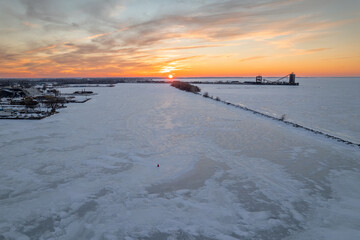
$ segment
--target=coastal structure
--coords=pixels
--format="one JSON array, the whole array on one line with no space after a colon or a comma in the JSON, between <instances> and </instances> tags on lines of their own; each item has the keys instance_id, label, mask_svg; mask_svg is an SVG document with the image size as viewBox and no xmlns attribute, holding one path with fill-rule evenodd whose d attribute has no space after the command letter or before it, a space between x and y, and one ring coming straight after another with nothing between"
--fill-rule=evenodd
<instances>
[{"instance_id":1,"label":"coastal structure","mask_svg":"<svg viewBox=\"0 0 360 240\"><path fill-rule=\"evenodd\" d=\"M0 119L19 119L38 120L55 114L59 108L64 108L66 103L83 103L89 100L88 95L94 95L93 91L85 91L63 94L55 88L48 89L44 84L42 89L40 85L36 85L28 87L25 83L22 85L0 87Z\"/></svg>"},{"instance_id":2,"label":"coastal structure","mask_svg":"<svg viewBox=\"0 0 360 240\"><path fill-rule=\"evenodd\" d=\"M276 80L271 80L263 78L261 75L257 76L255 82L247 81L246 81L242 84L257 85L290 85L297 86L300 84L295 82L296 75L294 73L290 73L290 74ZM284 79L287 79L288 77L288 81L284 81Z\"/></svg>"},{"instance_id":3,"label":"coastal structure","mask_svg":"<svg viewBox=\"0 0 360 240\"><path fill-rule=\"evenodd\" d=\"M292 72L289 76L289 84L294 85L295 85L295 74L293 73Z\"/></svg>"},{"instance_id":4,"label":"coastal structure","mask_svg":"<svg viewBox=\"0 0 360 240\"><path fill-rule=\"evenodd\" d=\"M262 83L262 76L260 75L256 77L256 83Z\"/></svg>"}]
</instances>

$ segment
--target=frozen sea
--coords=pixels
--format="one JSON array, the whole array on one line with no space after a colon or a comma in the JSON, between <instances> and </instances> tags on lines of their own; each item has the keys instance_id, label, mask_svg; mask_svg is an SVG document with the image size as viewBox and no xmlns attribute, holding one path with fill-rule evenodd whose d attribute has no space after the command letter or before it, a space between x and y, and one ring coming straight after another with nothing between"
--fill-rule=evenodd
<instances>
[{"instance_id":1,"label":"frozen sea","mask_svg":"<svg viewBox=\"0 0 360 240\"><path fill-rule=\"evenodd\" d=\"M58 114L40 121L0 120L0 239L127 239L161 240L166 239L226 239L360 239L360 149L272 120L193 94L180 91L165 84L119 84L113 88L88 88L99 94L84 104L72 104ZM359 116L357 88L351 86L347 95L340 94L338 89L333 89L329 97L322 89L321 81L309 84L305 78L299 87L270 89L263 87L255 89L250 86L233 89L220 86L199 86L210 93L232 101L275 114L286 114L289 119L309 124L355 140L359 140L358 121L353 123L346 117ZM325 109L338 102L350 111L334 113ZM291 108L286 104L296 105L302 88L308 88L311 92L301 96L303 108ZM312 111L310 120L303 116L307 110L317 106L318 113ZM308 105L317 93L319 102ZM352 104L346 101L352 93L354 97ZM341 97L329 103L326 99ZM314 89L307 84L319 86Z\"/></svg>"},{"instance_id":2,"label":"frozen sea","mask_svg":"<svg viewBox=\"0 0 360 240\"><path fill-rule=\"evenodd\" d=\"M352 142L360 144L360 78L297 78L296 80L301 85L297 86L231 85L198 85L202 90L202 92L208 92L210 96L218 97L229 102L242 105L261 112L270 115L280 118L284 113L287 120ZM237 80L241 82L246 81L255 81L254 79L248 78L211 78L199 80L208 81L228 80L233 81ZM198 79L185 79L188 81L195 81ZM273 81L277 78L269 78Z\"/></svg>"}]
</instances>

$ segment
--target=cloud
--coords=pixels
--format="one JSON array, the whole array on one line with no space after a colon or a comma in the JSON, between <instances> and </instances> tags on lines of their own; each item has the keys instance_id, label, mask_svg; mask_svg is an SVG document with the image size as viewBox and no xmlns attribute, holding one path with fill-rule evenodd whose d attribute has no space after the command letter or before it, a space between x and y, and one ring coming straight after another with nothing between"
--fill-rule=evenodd
<instances>
[{"instance_id":1,"label":"cloud","mask_svg":"<svg viewBox=\"0 0 360 240\"><path fill-rule=\"evenodd\" d=\"M105 36L109 34L110 33L101 33L103 34L98 34L86 37L86 39L93 39Z\"/></svg>"},{"instance_id":2,"label":"cloud","mask_svg":"<svg viewBox=\"0 0 360 240\"><path fill-rule=\"evenodd\" d=\"M291 49L293 56L294 54L297 55L305 55L312 54L325 51L331 50L333 48L316 48L312 49Z\"/></svg>"},{"instance_id":3,"label":"cloud","mask_svg":"<svg viewBox=\"0 0 360 240\"><path fill-rule=\"evenodd\" d=\"M22 23L24 24L24 25L30 28L39 28L40 26L40 25L32 23L26 21Z\"/></svg>"},{"instance_id":4,"label":"cloud","mask_svg":"<svg viewBox=\"0 0 360 240\"><path fill-rule=\"evenodd\" d=\"M252 57L244 58L239 60L239 62L243 62L255 60L266 58L269 56L254 56Z\"/></svg>"},{"instance_id":5,"label":"cloud","mask_svg":"<svg viewBox=\"0 0 360 240\"><path fill-rule=\"evenodd\" d=\"M306 53L313 53L320 52L332 49L330 48L317 48L315 49L308 49L303 51Z\"/></svg>"},{"instance_id":6,"label":"cloud","mask_svg":"<svg viewBox=\"0 0 360 240\"><path fill-rule=\"evenodd\" d=\"M30 19L38 19L47 22L59 24L66 24L65 19L67 19L67 16L66 11L62 11L61 5L56 3L55 1L41 0L21 0L21 1L25 8L27 18Z\"/></svg>"},{"instance_id":7,"label":"cloud","mask_svg":"<svg viewBox=\"0 0 360 240\"><path fill-rule=\"evenodd\" d=\"M17 32L17 42L12 45L12 41L16 36L12 38L5 35L10 46L10 50L0 50L0 57L12 68L35 73L48 68L45 72L54 71L77 73L97 70L102 73L106 70L125 72L145 69L144 71L151 72L161 71L164 67L186 67L186 63L201 56L200 49L213 48L214 57L224 55L221 48L239 46L246 42L250 46L262 49L272 47L281 48L282 54L294 53L299 55L311 54L331 50L325 45L315 45L313 41L332 36L331 29L348 23L348 20L331 18L321 13L316 6L321 5L317 2L302 0L213 0L209 1L197 0L166 1L156 0L145 3L141 1L112 0L64 1L35 0L19 0L24 8L12 15L27 33ZM268 57L255 52L256 56L240 59L239 62L251 61ZM12 28L18 25L6 26ZM1 32L6 28L0 28Z\"/></svg>"},{"instance_id":8,"label":"cloud","mask_svg":"<svg viewBox=\"0 0 360 240\"><path fill-rule=\"evenodd\" d=\"M223 47L228 45L224 44L209 44L207 45L202 45L186 46L174 47L159 49L161 51L169 51L186 50L193 49L208 48Z\"/></svg>"},{"instance_id":9,"label":"cloud","mask_svg":"<svg viewBox=\"0 0 360 240\"><path fill-rule=\"evenodd\" d=\"M51 45L47 46L34 49L27 51L26 50L26 54L32 54L40 52L49 51L47 50L53 49L57 47L57 45L53 44L55 45Z\"/></svg>"},{"instance_id":10,"label":"cloud","mask_svg":"<svg viewBox=\"0 0 360 240\"><path fill-rule=\"evenodd\" d=\"M214 42L239 41L257 37L262 38L272 38L307 31L314 31L330 28L338 23L320 19L314 21L314 17L311 14L301 15L296 11L296 6L303 1L295 0L281 1L227 1L205 5L181 15L170 15L164 14L150 20L131 25L129 25L125 34L117 36L122 40L124 45L131 45L141 47L161 44L169 40L176 39L190 39L205 42L203 43Z\"/></svg>"}]
</instances>

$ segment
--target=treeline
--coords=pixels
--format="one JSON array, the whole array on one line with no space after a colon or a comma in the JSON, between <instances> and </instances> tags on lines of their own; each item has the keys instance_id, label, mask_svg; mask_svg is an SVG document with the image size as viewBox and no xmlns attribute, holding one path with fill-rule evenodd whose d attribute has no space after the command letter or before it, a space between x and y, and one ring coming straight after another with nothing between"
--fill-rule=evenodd
<instances>
[{"instance_id":1,"label":"treeline","mask_svg":"<svg viewBox=\"0 0 360 240\"><path fill-rule=\"evenodd\" d=\"M190 84L186 82L176 81L175 81L171 83L171 86L179 89L185 91L195 93L195 94L201 91L202 90L198 87Z\"/></svg>"},{"instance_id":2,"label":"treeline","mask_svg":"<svg viewBox=\"0 0 360 240\"><path fill-rule=\"evenodd\" d=\"M23 86L26 85L32 86L33 85L44 83L55 83L56 85L71 84L105 84L128 83L136 83L142 81L150 81L149 79L145 78L43 78L39 79L25 78L12 78L14 79L1 78L0 81L0 86L9 86L17 84L19 84Z\"/></svg>"}]
</instances>

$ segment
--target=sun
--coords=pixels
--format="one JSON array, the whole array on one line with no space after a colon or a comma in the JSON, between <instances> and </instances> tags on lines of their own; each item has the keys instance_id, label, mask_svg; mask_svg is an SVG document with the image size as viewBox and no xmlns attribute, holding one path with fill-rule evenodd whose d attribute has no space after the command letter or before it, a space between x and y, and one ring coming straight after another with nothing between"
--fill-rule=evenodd
<instances>
[{"instance_id":1,"label":"sun","mask_svg":"<svg viewBox=\"0 0 360 240\"><path fill-rule=\"evenodd\" d=\"M169 74L168 77L169 79L173 79L174 76L171 74Z\"/></svg>"}]
</instances>

